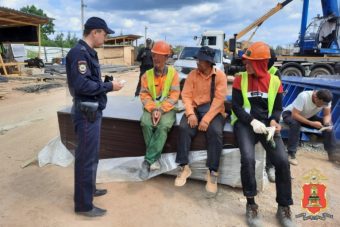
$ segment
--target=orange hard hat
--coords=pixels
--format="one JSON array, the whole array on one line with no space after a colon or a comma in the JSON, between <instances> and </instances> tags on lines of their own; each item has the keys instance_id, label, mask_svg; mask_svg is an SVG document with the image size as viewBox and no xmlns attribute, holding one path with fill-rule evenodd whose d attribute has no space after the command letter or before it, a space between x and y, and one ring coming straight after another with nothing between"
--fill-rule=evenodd
<instances>
[{"instance_id":1,"label":"orange hard hat","mask_svg":"<svg viewBox=\"0 0 340 227\"><path fill-rule=\"evenodd\" d=\"M249 47L246 51L242 56L242 58L248 59L251 60L259 60L270 59L271 55L270 54L270 49L269 47L266 43L262 42L258 41L260 42L256 42L249 46Z\"/></svg>"},{"instance_id":2,"label":"orange hard hat","mask_svg":"<svg viewBox=\"0 0 340 227\"><path fill-rule=\"evenodd\" d=\"M171 49L169 44L164 41L158 41L156 42L155 42L151 51L153 53L159 54L162 55L170 55L170 51Z\"/></svg>"}]
</instances>

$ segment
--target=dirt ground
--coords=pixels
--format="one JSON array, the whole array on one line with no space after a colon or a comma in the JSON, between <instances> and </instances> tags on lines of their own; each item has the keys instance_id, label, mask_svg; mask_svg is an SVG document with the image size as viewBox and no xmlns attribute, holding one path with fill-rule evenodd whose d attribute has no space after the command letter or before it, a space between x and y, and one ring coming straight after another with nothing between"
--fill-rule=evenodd
<instances>
[{"instance_id":1,"label":"dirt ground","mask_svg":"<svg viewBox=\"0 0 340 227\"><path fill-rule=\"evenodd\" d=\"M20 166L23 162L33 157L52 139L59 135L56 111L71 103L71 98L65 87L37 93L26 93L12 90L0 103L0 226L58 226L62 227L69 226L187 226L217 227L228 226L246 226L244 214L246 201L242 194L242 190L220 185L217 197L212 199L204 198L204 182L191 180L182 188L174 188L174 177L166 176L159 176L145 182L133 183L109 183L97 186L101 188L107 188L109 192L106 196L95 198L94 203L100 207L108 209L107 216L91 219L75 215L73 211L73 165L66 168L50 165L39 169L36 163L23 169ZM293 217L298 226L340 226L339 212L340 208L340 168L327 161L326 152L312 152L305 149L300 149L297 156L300 162L298 166L291 166L293 198L295 203L292 207L294 215L307 212L301 206L302 191L301 187L306 181L302 178L305 173L313 168L319 169L328 179L322 182L327 185L327 208L323 211L333 215L333 219L328 218L324 221L304 221L300 218ZM275 216L276 209L275 194L275 184L268 184L264 190L258 194L256 200L260 208L260 214L265 226L278 226ZM132 97L137 82L138 72L132 71L117 76L127 81L126 86L120 91L109 95L127 95ZM32 82L12 80L4 85L9 89L18 87Z\"/></svg>"}]
</instances>

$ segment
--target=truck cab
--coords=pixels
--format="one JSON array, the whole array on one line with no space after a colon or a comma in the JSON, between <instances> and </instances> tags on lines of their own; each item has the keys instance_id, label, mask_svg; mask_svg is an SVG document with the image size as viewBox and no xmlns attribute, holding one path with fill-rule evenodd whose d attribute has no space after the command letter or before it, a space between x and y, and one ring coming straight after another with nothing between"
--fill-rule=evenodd
<instances>
[{"instance_id":1,"label":"truck cab","mask_svg":"<svg viewBox=\"0 0 340 227\"><path fill-rule=\"evenodd\" d=\"M190 72L192 70L197 68L197 65L195 57L197 54L200 48L200 46L193 46L191 47L184 47L180 53L178 57L174 63L174 66L177 72L179 73L181 88L183 87L185 80ZM224 71L224 66L222 61L223 57L222 51L218 49L214 49L215 51L215 55L214 59L216 64L215 67L223 71Z\"/></svg>"},{"instance_id":2,"label":"truck cab","mask_svg":"<svg viewBox=\"0 0 340 227\"><path fill-rule=\"evenodd\" d=\"M181 87L182 88L187 77L191 70L197 68L195 57L197 54L201 46L209 46L215 50L215 59L216 67L224 72L225 70L225 64L230 64L230 60L224 57L224 43L225 33L222 31L205 31L200 38L196 37L193 39L198 40L197 46L192 46L184 47L176 59L174 63L175 68L179 74L180 79Z\"/></svg>"}]
</instances>

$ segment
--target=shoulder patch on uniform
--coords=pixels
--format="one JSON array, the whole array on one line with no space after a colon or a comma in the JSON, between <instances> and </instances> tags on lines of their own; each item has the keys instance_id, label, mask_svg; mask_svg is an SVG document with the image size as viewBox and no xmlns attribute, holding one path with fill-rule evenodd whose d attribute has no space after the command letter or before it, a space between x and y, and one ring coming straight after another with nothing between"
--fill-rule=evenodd
<instances>
[{"instance_id":1,"label":"shoulder patch on uniform","mask_svg":"<svg viewBox=\"0 0 340 227\"><path fill-rule=\"evenodd\" d=\"M87 65L86 61L78 61L78 69L79 73L84 74L87 72Z\"/></svg>"}]
</instances>

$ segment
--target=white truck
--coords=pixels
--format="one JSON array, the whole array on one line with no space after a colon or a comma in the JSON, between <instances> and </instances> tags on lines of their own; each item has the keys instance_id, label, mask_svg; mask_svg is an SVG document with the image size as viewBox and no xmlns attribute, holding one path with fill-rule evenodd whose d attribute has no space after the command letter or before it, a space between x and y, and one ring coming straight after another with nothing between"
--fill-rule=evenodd
<instances>
[{"instance_id":1,"label":"white truck","mask_svg":"<svg viewBox=\"0 0 340 227\"><path fill-rule=\"evenodd\" d=\"M223 71L224 71L224 64L230 64L230 60L225 58L223 54L224 42L225 35L223 31L205 31L200 38L195 37L196 40L198 40L198 46L184 47L178 56L179 57L175 56L175 60L174 65L175 68L179 74L181 87L182 88L187 77L191 70L197 68L195 57L197 54L201 46L209 46L215 50L215 58L216 67Z\"/></svg>"}]
</instances>

